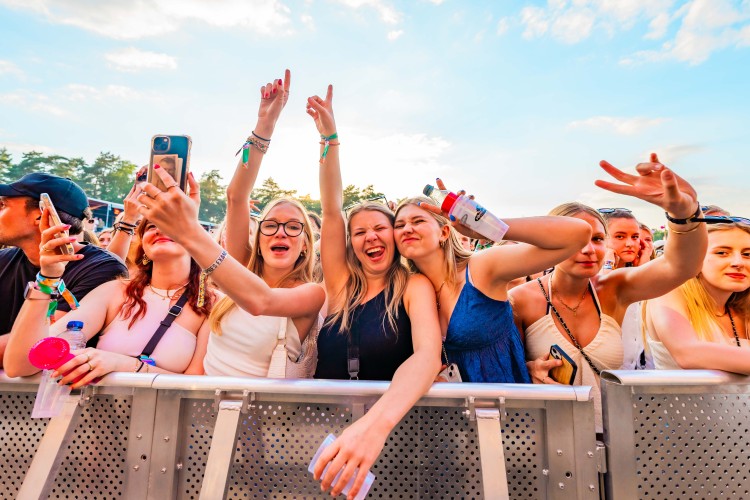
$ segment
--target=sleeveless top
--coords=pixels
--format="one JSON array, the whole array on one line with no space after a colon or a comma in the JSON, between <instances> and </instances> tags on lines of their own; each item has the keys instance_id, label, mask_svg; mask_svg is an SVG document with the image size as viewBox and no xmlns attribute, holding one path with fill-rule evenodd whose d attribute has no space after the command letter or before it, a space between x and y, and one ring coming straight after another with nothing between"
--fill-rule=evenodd
<instances>
[{"instance_id":1,"label":"sleeveless top","mask_svg":"<svg viewBox=\"0 0 750 500\"><path fill-rule=\"evenodd\" d=\"M629 305L624 315L621 327L623 348L623 363L620 370L650 370L655 368L650 349L646 349L644 345L643 334L642 303L639 301Z\"/></svg>"},{"instance_id":2,"label":"sleeveless top","mask_svg":"<svg viewBox=\"0 0 750 500\"><path fill-rule=\"evenodd\" d=\"M142 298L146 303L147 307L145 316L137 321L128 331L129 318L125 320L118 314L116 318L101 331L97 348L106 351L114 352L135 357L139 356L153 336L162 320L167 316L170 306L170 302L158 296L146 286ZM157 367L176 373L183 373L187 368L194 355L197 342L196 335L184 328L174 321L166 331L154 350L151 356L155 361Z\"/></svg>"},{"instance_id":3,"label":"sleeveless top","mask_svg":"<svg viewBox=\"0 0 750 500\"><path fill-rule=\"evenodd\" d=\"M524 352L519 333L513 320L512 308L509 301L499 301L486 296L472 284L468 264L465 282L450 318L444 345L449 363L457 363L463 382L512 383L531 383L524 357Z\"/></svg>"},{"instance_id":4,"label":"sleeveless top","mask_svg":"<svg viewBox=\"0 0 750 500\"><path fill-rule=\"evenodd\" d=\"M203 364L206 375L213 376L232 376L266 378L272 354L276 344L281 320L288 321L286 333L286 344L288 356L295 360L300 356L301 348L298 331L294 323L287 318L272 316L255 316L238 307L233 307L221 320L221 335L211 331L208 342L206 355Z\"/></svg>"},{"instance_id":5,"label":"sleeveless top","mask_svg":"<svg viewBox=\"0 0 750 500\"><path fill-rule=\"evenodd\" d=\"M673 358L669 351L663 343L652 338L647 331L646 337L648 345L652 353L655 369L660 370L680 370L682 369ZM720 343L725 343L737 347L735 339L730 339L722 335L719 339L715 335L713 342ZM740 348L746 348L750 347L750 341L747 339L740 339Z\"/></svg>"},{"instance_id":6,"label":"sleeveless top","mask_svg":"<svg viewBox=\"0 0 750 500\"><path fill-rule=\"evenodd\" d=\"M591 386L594 400L596 432L602 432L602 420L600 380L578 349L558 328L553 319L550 305L548 301L546 314L525 329L526 355L529 361L539 358L549 353L550 347L555 343L577 364L577 371L573 385ZM600 320L600 326L593 340L583 348L585 352L599 370L615 370L620 368L623 362L623 349L620 326L614 318L602 313L599 301L593 286L589 282L589 289L592 295Z\"/></svg>"},{"instance_id":7,"label":"sleeveless top","mask_svg":"<svg viewBox=\"0 0 750 500\"><path fill-rule=\"evenodd\" d=\"M410 320L402 301L399 305L395 331L391 326L386 317L385 291L381 291L378 295L357 307L353 312L351 326L348 332L341 332L341 324L340 320L333 324L327 324L321 329L318 339L318 361L314 379L350 379L348 368L348 335L359 336L359 380L390 381L401 364L413 354Z\"/></svg>"}]
</instances>

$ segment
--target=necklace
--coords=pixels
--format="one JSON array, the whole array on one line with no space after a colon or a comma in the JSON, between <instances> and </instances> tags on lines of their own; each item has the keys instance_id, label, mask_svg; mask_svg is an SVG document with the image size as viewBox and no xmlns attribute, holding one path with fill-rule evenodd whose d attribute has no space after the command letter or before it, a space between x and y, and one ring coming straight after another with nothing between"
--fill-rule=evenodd
<instances>
[{"instance_id":1,"label":"necklace","mask_svg":"<svg viewBox=\"0 0 750 500\"><path fill-rule=\"evenodd\" d=\"M729 314L730 323L731 321L732 330L736 343L738 347L741 347L740 340L738 336L735 324L733 317L729 308L727 308L725 314Z\"/></svg>"},{"instance_id":2,"label":"necklace","mask_svg":"<svg viewBox=\"0 0 750 500\"><path fill-rule=\"evenodd\" d=\"M162 300L172 300L177 297L177 292L186 287L189 283L186 283L174 289L169 289L165 290L166 294L159 293L149 282L149 287L154 294L162 298ZM170 291L172 293L170 296Z\"/></svg>"},{"instance_id":3,"label":"necklace","mask_svg":"<svg viewBox=\"0 0 750 500\"><path fill-rule=\"evenodd\" d=\"M440 304L440 294L446 282L444 279L440 286L436 291L435 293L436 295L436 299L437 309L439 312L441 307Z\"/></svg>"},{"instance_id":4,"label":"necklace","mask_svg":"<svg viewBox=\"0 0 750 500\"><path fill-rule=\"evenodd\" d=\"M577 312L580 307L584 301L586 297L588 290L588 285L584 290L578 303L574 308L564 302L561 296L557 296L557 300L565 307L572 312L577 318ZM550 294L550 299L553 295L552 288L552 275L549 280Z\"/></svg>"}]
</instances>

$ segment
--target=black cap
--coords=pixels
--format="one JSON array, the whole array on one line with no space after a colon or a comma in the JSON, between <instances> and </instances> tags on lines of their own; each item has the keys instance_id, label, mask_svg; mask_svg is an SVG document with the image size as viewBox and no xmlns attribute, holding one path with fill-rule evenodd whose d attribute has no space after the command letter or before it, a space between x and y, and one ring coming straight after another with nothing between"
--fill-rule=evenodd
<instances>
[{"instance_id":1,"label":"black cap","mask_svg":"<svg viewBox=\"0 0 750 500\"><path fill-rule=\"evenodd\" d=\"M10 184L0 184L0 196L11 197L27 196L39 200L42 193L48 193L56 209L78 218L85 218L84 212L89 206L88 199L84 191L75 183L69 179L45 173L31 173Z\"/></svg>"}]
</instances>

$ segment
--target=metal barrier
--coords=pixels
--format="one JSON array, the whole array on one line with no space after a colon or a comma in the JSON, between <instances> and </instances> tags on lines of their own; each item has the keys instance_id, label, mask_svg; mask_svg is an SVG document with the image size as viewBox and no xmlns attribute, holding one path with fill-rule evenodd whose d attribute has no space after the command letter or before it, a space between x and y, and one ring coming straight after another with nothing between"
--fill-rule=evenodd
<instances>
[{"instance_id":1,"label":"metal barrier","mask_svg":"<svg viewBox=\"0 0 750 500\"><path fill-rule=\"evenodd\" d=\"M615 371L602 373L602 387L604 438L607 452L606 497L611 500L642 498L716 498L721 497L750 498L750 475L747 471L750 445L750 378L718 371Z\"/></svg>"},{"instance_id":2,"label":"metal barrier","mask_svg":"<svg viewBox=\"0 0 750 500\"><path fill-rule=\"evenodd\" d=\"M0 497L5 498L193 498L326 498L306 469L315 451L328 432L337 434L367 411L389 385L377 382L260 380L240 378L123 374L112 374L66 405L64 414L50 421L29 419L37 385L27 380L0 378L0 426L3 430L0 457ZM436 384L394 429L372 471L377 477L368 497L435 498L509 498L598 498L597 463L595 452L593 406L588 387L475 384Z\"/></svg>"}]
</instances>

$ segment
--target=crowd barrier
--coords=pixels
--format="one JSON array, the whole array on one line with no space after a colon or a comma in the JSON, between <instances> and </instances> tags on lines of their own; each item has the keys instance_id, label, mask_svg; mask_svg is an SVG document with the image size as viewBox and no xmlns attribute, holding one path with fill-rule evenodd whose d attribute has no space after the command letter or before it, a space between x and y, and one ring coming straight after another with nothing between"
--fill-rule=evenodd
<instances>
[{"instance_id":1,"label":"crowd barrier","mask_svg":"<svg viewBox=\"0 0 750 500\"><path fill-rule=\"evenodd\" d=\"M611 500L642 498L750 498L750 378L717 371L615 371L602 373L604 440L607 454L606 497Z\"/></svg>"},{"instance_id":2,"label":"crowd barrier","mask_svg":"<svg viewBox=\"0 0 750 500\"><path fill-rule=\"evenodd\" d=\"M260 380L255 379L118 373L107 376L99 385L85 389L81 395L72 395L59 416L49 420L30 419L37 386L33 380L0 378L0 490L2 498L126 498L130 499L305 498L329 498L306 470L313 454L328 433L337 434L368 410L388 386L379 382ZM591 390L587 387L478 384L436 384L394 429L372 471L377 477L367 498L599 498L598 471L601 467L596 448Z\"/></svg>"}]
</instances>

